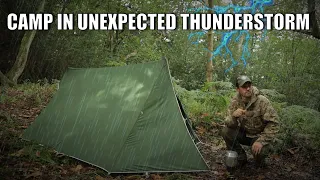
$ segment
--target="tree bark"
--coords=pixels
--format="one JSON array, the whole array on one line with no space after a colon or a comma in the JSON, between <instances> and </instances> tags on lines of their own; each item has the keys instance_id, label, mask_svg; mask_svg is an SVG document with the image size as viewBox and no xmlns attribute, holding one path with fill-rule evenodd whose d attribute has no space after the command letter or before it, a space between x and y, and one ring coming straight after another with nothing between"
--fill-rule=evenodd
<instances>
[{"instance_id":1,"label":"tree bark","mask_svg":"<svg viewBox=\"0 0 320 180\"><path fill-rule=\"evenodd\" d=\"M69 2L69 0L63 0L63 3L62 8L60 13L63 14L64 14L66 7Z\"/></svg>"},{"instance_id":2,"label":"tree bark","mask_svg":"<svg viewBox=\"0 0 320 180\"><path fill-rule=\"evenodd\" d=\"M9 80L0 70L0 81L1 83L4 87L11 86L11 87L15 85L11 80Z\"/></svg>"},{"instance_id":3,"label":"tree bark","mask_svg":"<svg viewBox=\"0 0 320 180\"><path fill-rule=\"evenodd\" d=\"M22 39L17 57L15 62L13 66L7 74L6 73L7 78L15 84L17 84L18 79L21 75L25 68L28 58L29 50L37 31L35 30L31 30L33 31L26 31ZM45 0L43 0L40 5L37 12L39 13L44 11Z\"/></svg>"},{"instance_id":4,"label":"tree bark","mask_svg":"<svg viewBox=\"0 0 320 180\"><path fill-rule=\"evenodd\" d=\"M208 60L206 68L206 81L208 82L212 82L213 66L213 60L211 60L212 56L213 46L213 34L212 30L208 30L208 48L209 52L207 54L207 58ZM213 0L208 0L208 4L210 9L214 8L213 7ZM208 13L213 13L212 10L209 10Z\"/></svg>"},{"instance_id":5,"label":"tree bark","mask_svg":"<svg viewBox=\"0 0 320 180\"><path fill-rule=\"evenodd\" d=\"M296 32L304 34L315 37L315 38L320 39L320 32L319 23L317 19L316 4L316 0L307 0L308 10L310 25L310 29L308 30L293 30Z\"/></svg>"},{"instance_id":6,"label":"tree bark","mask_svg":"<svg viewBox=\"0 0 320 180\"><path fill-rule=\"evenodd\" d=\"M316 12L316 7L315 9L316 5L315 0L308 0L308 11L310 15L309 14L310 18L310 25L312 37L313 36L317 38L320 39L320 32L319 25L317 21Z\"/></svg>"}]
</instances>

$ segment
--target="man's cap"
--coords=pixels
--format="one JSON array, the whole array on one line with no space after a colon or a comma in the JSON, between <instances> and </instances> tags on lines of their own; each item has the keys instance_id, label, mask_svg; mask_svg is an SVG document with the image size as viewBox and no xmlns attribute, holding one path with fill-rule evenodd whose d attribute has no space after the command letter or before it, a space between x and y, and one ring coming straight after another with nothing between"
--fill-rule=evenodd
<instances>
[{"instance_id":1,"label":"man's cap","mask_svg":"<svg viewBox=\"0 0 320 180\"><path fill-rule=\"evenodd\" d=\"M250 82L251 84L251 80L249 79L250 78L244 75L242 75L237 78L237 82L240 88L242 86L247 82Z\"/></svg>"}]
</instances>

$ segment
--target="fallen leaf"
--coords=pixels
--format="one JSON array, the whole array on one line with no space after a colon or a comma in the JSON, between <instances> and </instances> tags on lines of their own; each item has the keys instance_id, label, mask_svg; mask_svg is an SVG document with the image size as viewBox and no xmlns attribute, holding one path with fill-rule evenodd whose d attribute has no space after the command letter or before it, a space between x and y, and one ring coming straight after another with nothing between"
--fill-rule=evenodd
<instances>
[{"instance_id":1,"label":"fallen leaf","mask_svg":"<svg viewBox=\"0 0 320 180\"><path fill-rule=\"evenodd\" d=\"M270 156L270 158L276 160L278 163L281 159L280 156L276 154L274 154Z\"/></svg>"},{"instance_id":2,"label":"fallen leaf","mask_svg":"<svg viewBox=\"0 0 320 180\"><path fill-rule=\"evenodd\" d=\"M63 169L62 168L61 173L62 175L66 175L68 171Z\"/></svg>"},{"instance_id":3,"label":"fallen leaf","mask_svg":"<svg viewBox=\"0 0 320 180\"><path fill-rule=\"evenodd\" d=\"M215 175L219 175L219 171L213 171L214 176Z\"/></svg>"},{"instance_id":4,"label":"fallen leaf","mask_svg":"<svg viewBox=\"0 0 320 180\"><path fill-rule=\"evenodd\" d=\"M29 118L32 116L30 115L19 115L20 117Z\"/></svg>"},{"instance_id":5,"label":"fallen leaf","mask_svg":"<svg viewBox=\"0 0 320 180\"><path fill-rule=\"evenodd\" d=\"M204 113L199 117L202 118L209 116L209 114L208 113Z\"/></svg>"},{"instance_id":6,"label":"fallen leaf","mask_svg":"<svg viewBox=\"0 0 320 180\"><path fill-rule=\"evenodd\" d=\"M288 151L293 155L298 152L300 148L299 147L296 147L292 148L286 150Z\"/></svg>"},{"instance_id":7,"label":"fallen leaf","mask_svg":"<svg viewBox=\"0 0 320 180\"><path fill-rule=\"evenodd\" d=\"M28 128L28 126L18 126L18 128L24 129Z\"/></svg>"},{"instance_id":8,"label":"fallen leaf","mask_svg":"<svg viewBox=\"0 0 320 180\"><path fill-rule=\"evenodd\" d=\"M259 180L261 180L265 179L265 176L264 175L260 175L256 178Z\"/></svg>"},{"instance_id":9,"label":"fallen leaf","mask_svg":"<svg viewBox=\"0 0 320 180\"><path fill-rule=\"evenodd\" d=\"M212 128L213 127L217 127L221 126L221 124L213 121L211 123Z\"/></svg>"},{"instance_id":10,"label":"fallen leaf","mask_svg":"<svg viewBox=\"0 0 320 180\"><path fill-rule=\"evenodd\" d=\"M58 153L57 152L56 157L61 158L59 157L63 157L66 156L62 153Z\"/></svg>"},{"instance_id":11,"label":"fallen leaf","mask_svg":"<svg viewBox=\"0 0 320 180\"><path fill-rule=\"evenodd\" d=\"M40 151L36 151L36 156L39 157L40 157Z\"/></svg>"},{"instance_id":12,"label":"fallen leaf","mask_svg":"<svg viewBox=\"0 0 320 180\"><path fill-rule=\"evenodd\" d=\"M296 167L296 165L295 164L291 164L290 167L291 169L295 169Z\"/></svg>"},{"instance_id":13,"label":"fallen leaf","mask_svg":"<svg viewBox=\"0 0 320 180\"><path fill-rule=\"evenodd\" d=\"M290 149L289 149L286 150L292 154L296 153L292 150Z\"/></svg>"},{"instance_id":14,"label":"fallen leaf","mask_svg":"<svg viewBox=\"0 0 320 180\"><path fill-rule=\"evenodd\" d=\"M106 179L98 175L98 176L95 177L96 180L106 180Z\"/></svg>"},{"instance_id":15,"label":"fallen leaf","mask_svg":"<svg viewBox=\"0 0 320 180\"><path fill-rule=\"evenodd\" d=\"M21 149L20 150L16 152L11 154L11 156L14 156L19 157L24 154L24 149L25 148Z\"/></svg>"},{"instance_id":16,"label":"fallen leaf","mask_svg":"<svg viewBox=\"0 0 320 180\"><path fill-rule=\"evenodd\" d=\"M151 174L151 176L152 180L160 180L164 179L164 178L157 174Z\"/></svg>"},{"instance_id":17,"label":"fallen leaf","mask_svg":"<svg viewBox=\"0 0 320 180\"><path fill-rule=\"evenodd\" d=\"M221 144L215 144L211 146L211 151L215 151L215 152L220 150L223 149L224 145L225 144L219 143Z\"/></svg>"},{"instance_id":18,"label":"fallen leaf","mask_svg":"<svg viewBox=\"0 0 320 180\"><path fill-rule=\"evenodd\" d=\"M67 174L68 171L62 167L63 165L62 163L62 166L57 166L58 169L60 169L60 174L64 174L63 175Z\"/></svg>"},{"instance_id":19,"label":"fallen leaf","mask_svg":"<svg viewBox=\"0 0 320 180\"><path fill-rule=\"evenodd\" d=\"M200 133L198 134L202 134L201 135L206 132L206 129L204 127L200 126L198 127L196 127L198 132Z\"/></svg>"},{"instance_id":20,"label":"fallen leaf","mask_svg":"<svg viewBox=\"0 0 320 180\"><path fill-rule=\"evenodd\" d=\"M26 176L26 180L27 179L31 177L35 177L43 175L42 174L42 172L38 171L36 171Z\"/></svg>"},{"instance_id":21,"label":"fallen leaf","mask_svg":"<svg viewBox=\"0 0 320 180\"><path fill-rule=\"evenodd\" d=\"M128 176L124 179L131 180L137 180L141 178L141 176L139 175L130 175L132 176Z\"/></svg>"},{"instance_id":22,"label":"fallen leaf","mask_svg":"<svg viewBox=\"0 0 320 180\"><path fill-rule=\"evenodd\" d=\"M77 165L75 168L71 168L71 171L79 173L80 171L83 167L81 165Z\"/></svg>"},{"instance_id":23,"label":"fallen leaf","mask_svg":"<svg viewBox=\"0 0 320 180\"><path fill-rule=\"evenodd\" d=\"M287 166L286 168L285 166L285 170L289 172L293 170L291 168Z\"/></svg>"}]
</instances>

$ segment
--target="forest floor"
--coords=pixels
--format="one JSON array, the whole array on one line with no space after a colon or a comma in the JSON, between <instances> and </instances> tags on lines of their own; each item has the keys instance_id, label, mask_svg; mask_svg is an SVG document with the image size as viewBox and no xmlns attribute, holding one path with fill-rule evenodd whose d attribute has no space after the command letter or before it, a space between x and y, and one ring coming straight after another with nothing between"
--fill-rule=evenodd
<instances>
[{"instance_id":1,"label":"forest floor","mask_svg":"<svg viewBox=\"0 0 320 180\"><path fill-rule=\"evenodd\" d=\"M166 179L170 180L177 179L226 179L228 174L223 163L223 159L226 149L223 141L218 132L221 125L214 123L209 125L200 123L197 127L197 133L202 142L199 148L210 168L210 172L194 173L152 173L147 176L143 174L114 174L108 175L108 173L98 168L66 156L60 154L51 149L25 141L20 138L23 132L34 120L49 101L51 94L44 89L44 95L40 102L36 97L25 95L25 91L14 89L9 89L6 94L6 100L0 99L0 179L6 180L21 179L43 179L47 180L66 179L76 180L85 179L93 179L97 180L110 179L124 180L161 179ZM236 179L254 179L261 180L272 179L311 180L320 179L320 150L316 152L311 152L303 147L290 147L277 154L273 154L267 158L267 166L264 168L255 168L254 164L248 148L249 163L245 166L235 172Z\"/></svg>"}]
</instances>

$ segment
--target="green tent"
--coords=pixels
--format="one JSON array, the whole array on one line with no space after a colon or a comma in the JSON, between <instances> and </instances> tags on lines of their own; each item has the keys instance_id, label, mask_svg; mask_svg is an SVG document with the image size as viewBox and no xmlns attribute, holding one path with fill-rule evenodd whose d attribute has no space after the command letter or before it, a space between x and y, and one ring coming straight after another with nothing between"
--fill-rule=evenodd
<instances>
[{"instance_id":1,"label":"green tent","mask_svg":"<svg viewBox=\"0 0 320 180\"><path fill-rule=\"evenodd\" d=\"M195 143L197 139L191 129L189 122L183 116L184 112L177 99L173 88L168 66L165 60L160 61L116 67L76 69L69 69L61 80L58 91L48 105L24 133L23 138L27 140L32 140L44 145L55 148L59 152L101 168L111 173L134 173L157 172L182 172L205 171L209 169Z\"/></svg>"}]
</instances>

